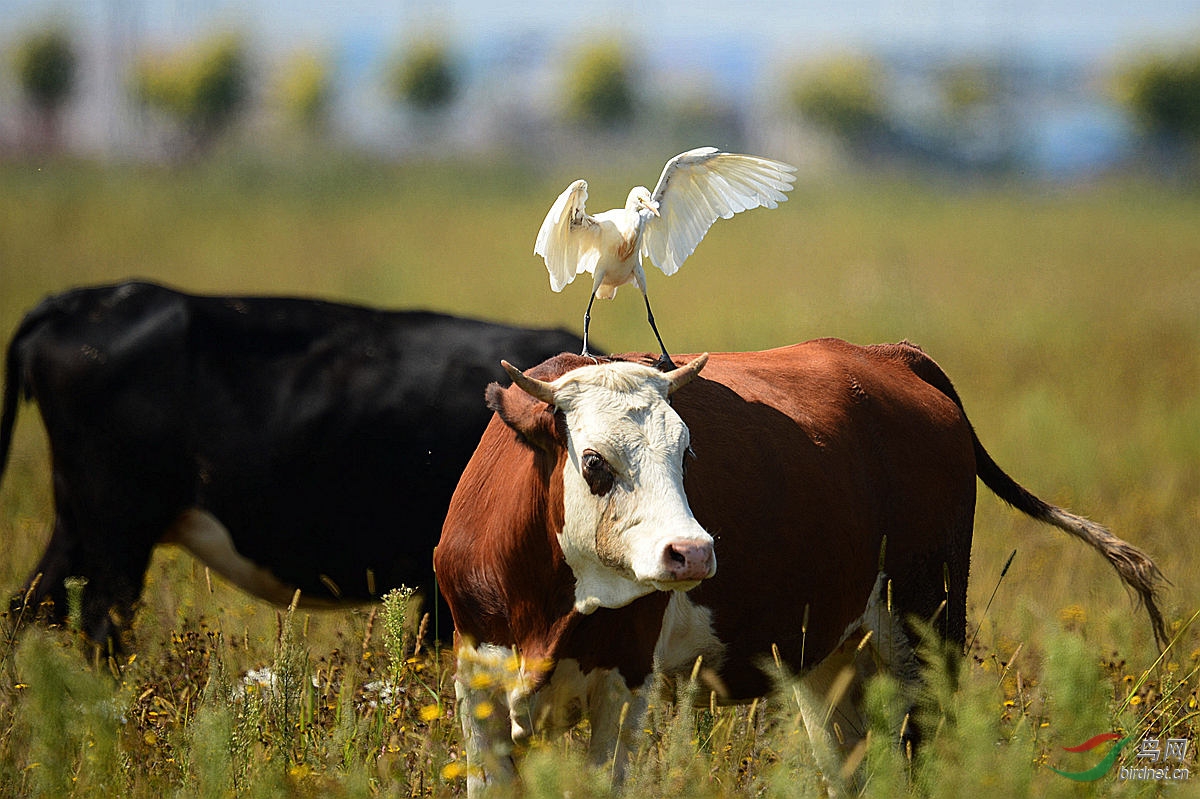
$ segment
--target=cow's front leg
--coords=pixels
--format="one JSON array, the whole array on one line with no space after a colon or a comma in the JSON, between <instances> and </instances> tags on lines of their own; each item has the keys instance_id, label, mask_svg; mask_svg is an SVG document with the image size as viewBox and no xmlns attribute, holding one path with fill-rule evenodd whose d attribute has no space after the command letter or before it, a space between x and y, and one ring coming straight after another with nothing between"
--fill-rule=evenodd
<instances>
[{"instance_id":1,"label":"cow's front leg","mask_svg":"<svg viewBox=\"0 0 1200 799\"><path fill-rule=\"evenodd\" d=\"M594 766L609 770L614 787L619 787L624 781L633 755L637 748L648 704L649 686L645 685L632 691L617 670L598 669L589 674L587 690L588 713L591 724L591 737L589 745L589 759Z\"/></svg>"},{"instance_id":2,"label":"cow's front leg","mask_svg":"<svg viewBox=\"0 0 1200 799\"><path fill-rule=\"evenodd\" d=\"M507 664L513 661L512 649L488 645L477 647L461 644L458 649L455 682L457 709L463 733L463 746L466 758L468 797L480 797L489 785L510 783L514 777L513 741L505 673Z\"/></svg>"}]
</instances>

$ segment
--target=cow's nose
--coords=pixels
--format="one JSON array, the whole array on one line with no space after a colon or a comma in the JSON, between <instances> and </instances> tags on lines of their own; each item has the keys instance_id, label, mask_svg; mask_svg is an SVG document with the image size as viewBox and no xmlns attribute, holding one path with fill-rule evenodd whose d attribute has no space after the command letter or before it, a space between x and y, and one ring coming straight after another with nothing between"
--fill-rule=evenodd
<instances>
[{"instance_id":1,"label":"cow's nose","mask_svg":"<svg viewBox=\"0 0 1200 799\"><path fill-rule=\"evenodd\" d=\"M663 566L672 579L679 581L691 581L702 580L712 576L715 571L715 558L712 543L692 540L677 540L668 543L665 547L663 555Z\"/></svg>"}]
</instances>

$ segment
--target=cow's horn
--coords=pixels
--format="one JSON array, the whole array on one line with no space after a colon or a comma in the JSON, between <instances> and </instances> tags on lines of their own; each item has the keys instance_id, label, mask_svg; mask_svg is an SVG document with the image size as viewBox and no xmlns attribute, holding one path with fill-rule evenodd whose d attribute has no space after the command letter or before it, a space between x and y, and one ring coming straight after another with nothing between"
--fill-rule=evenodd
<instances>
[{"instance_id":1,"label":"cow's horn","mask_svg":"<svg viewBox=\"0 0 1200 799\"><path fill-rule=\"evenodd\" d=\"M554 394L554 389L551 384L530 377L503 359L501 364L517 386L530 395L551 405L555 405Z\"/></svg>"},{"instance_id":2,"label":"cow's horn","mask_svg":"<svg viewBox=\"0 0 1200 799\"><path fill-rule=\"evenodd\" d=\"M688 363L669 372L665 375L669 382L668 394L672 393L692 380L701 370L707 362L710 355L706 352L698 356Z\"/></svg>"}]
</instances>

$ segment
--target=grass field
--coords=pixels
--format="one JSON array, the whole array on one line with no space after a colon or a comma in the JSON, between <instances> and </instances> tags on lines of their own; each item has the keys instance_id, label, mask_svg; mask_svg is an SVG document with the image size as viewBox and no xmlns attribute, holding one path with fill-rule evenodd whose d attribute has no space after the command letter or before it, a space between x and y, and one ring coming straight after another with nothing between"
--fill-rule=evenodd
<instances>
[{"instance_id":1,"label":"grass field","mask_svg":"<svg viewBox=\"0 0 1200 799\"><path fill-rule=\"evenodd\" d=\"M983 491L978 504L968 618L978 634L969 658L931 673L929 744L913 761L876 735L863 766L863 792L870 796L1199 796L1200 624L1185 629L1200 603L1200 194L1127 179L1075 187L857 175L840 180L802 179L786 205L719 223L677 277L648 274L658 324L672 353L765 348L825 335L863 343L909 339L922 345L953 378L982 441L1005 469L1042 497L1094 518L1153 555L1172 582L1164 607L1181 636L1159 663L1147 620L1099 557L1062 534L1021 517ZM106 664L89 664L69 630L30 630L0 639L0 796L442 796L463 793L450 666L425 644L414 652L415 613L400 621L400 607L291 615L234 591L183 554L166 548L156 555L135 627L139 650L115 680ZM247 158L170 170L73 164L0 165L0 329L7 338L24 312L45 295L81 284L143 276L199 292L304 294L391 307L424 307L530 325L581 327L586 285L553 294L531 244L543 214L570 179L588 175L595 210L620 204L629 185L653 179L654 164L604 171L600 162L563 171L485 164L388 165L312 156L282 164ZM627 792L628 796L811 796L821 788L787 687L753 708L709 708L708 698L656 707ZM26 406L0 494L0 589L13 594L39 558L52 522L45 441L34 408ZM577 765L585 748L575 736L534 746L523 764L529 796L605 796L600 778ZM593 340L613 351L653 348L637 291L628 288L593 311ZM1186 741L1187 781L1122 780L1119 770L1148 764L1135 750L1143 737ZM1111 729L1137 737L1100 781L1078 784L1049 770L1085 770L1100 758L1061 749ZM893 687L882 680L871 689L872 706L885 730ZM1017 555L984 614L1005 560ZM274 683L248 680L270 665Z\"/></svg>"}]
</instances>

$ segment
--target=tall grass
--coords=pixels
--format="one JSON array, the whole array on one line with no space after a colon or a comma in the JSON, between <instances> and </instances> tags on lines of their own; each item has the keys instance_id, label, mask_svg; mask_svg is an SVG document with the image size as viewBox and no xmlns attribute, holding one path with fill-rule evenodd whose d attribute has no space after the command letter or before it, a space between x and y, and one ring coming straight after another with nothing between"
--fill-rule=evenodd
<instances>
[{"instance_id":1,"label":"tall grass","mask_svg":"<svg viewBox=\"0 0 1200 799\"><path fill-rule=\"evenodd\" d=\"M1049 770L1081 770L1094 762L1062 749L1102 731L1186 739L1195 772L1200 624L1184 629L1200 598L1200 196L1125 179L1073 188L996 184L965 187L884 175L837 182L802 181L786 205L719 223L678 276L648 275L659 326L672 352L762 348L829 334L863 342L909 338L923 345L955 381L983 442L1004 467L1037 493L1095 518L1154 555L1173 583L1165 606L1181 635L1159 663L1147 623L1094 553L982 496L978 506L968 618L979 634L965 660L929 656L928 690L917 706L924 742L912 757L894 739L900 689L884 678L867 690L873 727L855 789L868 796L1064 796L1156 793L1165 784L1106 778L1083 787ZM316 614L268 607L234 590L178 550L157 553L135 623L137 650L112 668L85 656L72 629L6 631L0 641L0 796L449 796L464 790L449 657L418 632L420 614L395 597L385 606ZM73 285L143 276L199 291L311 294L393 307L429 307L525 324L579 326L587 288L551 294L531 239L552 198L574 177L589 176L595 208L612 207L655 166L605 174L597 163L564 173L489 164L388 166L342 159L283 165L247 159L167 171L72 164L0 165L0 330L9 331L40 297ZM824 787L783 675L782 690L751 707L726 708L688 690L654 703L625 794L632 796L817 796ZM0 587L15 593L45 546L53 516L45 442L32 408L25 408L0 496ZM584 768L586 727L563 739L535 743L522 765L525 796L606 796L603 777ZM653 344L636 291L593 310L594 339L611 350L646 349ZM983 610L1013 547L1018 552L986 615ZM1199 775L1171 795L1197 794ZM1133 746L1119 762L1135 764Z\"/></svg>"}]
</instances>

